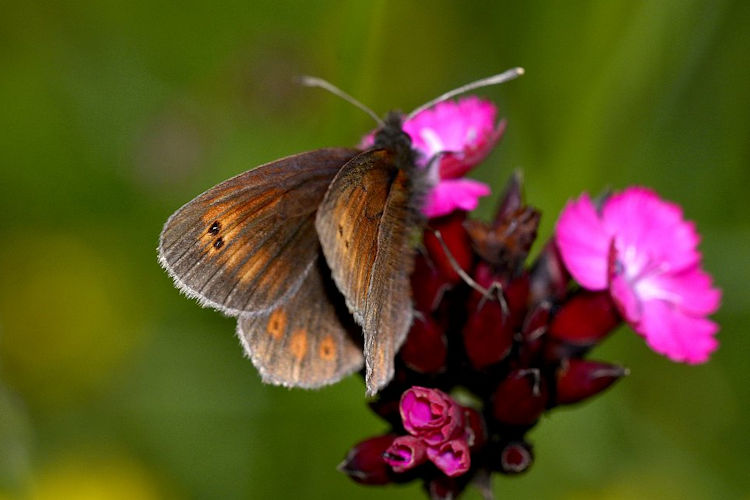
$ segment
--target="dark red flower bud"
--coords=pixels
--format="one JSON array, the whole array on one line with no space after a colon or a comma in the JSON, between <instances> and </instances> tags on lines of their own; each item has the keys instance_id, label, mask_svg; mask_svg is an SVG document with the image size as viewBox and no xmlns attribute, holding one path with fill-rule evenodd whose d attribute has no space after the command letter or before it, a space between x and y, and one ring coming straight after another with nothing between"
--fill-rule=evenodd
<instances>
[{"instance_id":1,"label":"dark red flower bud","mask_svg":"<svg viewBox=\"0 0 750 500\"><path fill-rule=\"evenodd\" d=\"M484 419L480 413L474 409L464 407L464 420L466 428L465 434L465 438L472 452L479 449L487 442L487 428Z\"/></svg>"},{"instance_id":2,"label":"dark red flower bud","mask_svg":"<svg viewBox=\"0 0 750 500\"><path fill-rule=\"evenodd\" d=\"M429 227L439 232L443 242L455 262L454 265L446 254L441 243L433 232L429 229L424 232L423 243L428 252L430 258L440 273L452 283L458 283L461 279L455 267L455 263L463 270L468 272L473 261L473 254L469 237L463 225L466 218L466 212L460 211L455 211L448 215L430 220Z\"/></svg>"},{"instance_id":3,"label":"dark red flower bud","mask_svg":"<svg viewBox=\"0 0 750 500\"><path fill-rule=\"evenodd\" d=\"M518 474L527 471L533 463L534 458L531 446L527 443L523 441L515 441L506 444L502 449L500 455L500 466L501 472L508 474Z\"/></svg>"},{"instance_id":4,"label":"dark red flower bud","mask_svg":"<svg viewBox=\"0 0 750 500\"><path fill-rule=\"evenodd\" d=\"M523 326L521 330L522 338L525 343L529 343L537 340L547 332L551 306L549 302L544 301L537 304L529 313L525 319Z\"/></svg>"},{"instance_id":5,"label":"dark red flower bud","mask_svg":"<svg viewBox=\"0 0 750 500\"><path fill-rule=\"evenodd\" d=\"M384 452L383 457L384 461L391 466L395 473L401 473L420 465L427 460L427 447L423 440L412 436L400 436L394 439L390 447Z\"/></svg>"},{"instance_id":6,"label":"dark red flower bud","mask_svg":"<svg viewBox=\"0 0 750 500\"><path fill-rule=\"evenodd\" d=\"M476 266L472 277L478 285L489 292L482 294L479 290L473 290L467 302L469 310L475 309L482 303L486 301L488 294L503 302L503 309L510 314L511 327L520 326L527 309L529 292L529 274L523 273L513 278L507 278L495 273L491 265L485 262L479 262Z\"/></svg>"},{"instance_id":7,"label":"dark red flower bud","mask_svg":"<svg viewBox=\"0 0 750 500\"><path fill-rule=\"evenodd\" d=\"M401 425L399 405L401 393L399 388L400 384L395 385L390 385L384 390L379 393L376 398L368 402L368 405L373 412L396 427Z\"/></svg>"},{"instance_id":8,"label":"dark red flower bud","mask_svg":"<svg viewBox=\"0 0 750 500\"><path fill-rule=\"evenodd\" d=\"M510 281L503 291L505 299L509 309L511 318L511 323L514 328L520 327L522 323L527 311L530 283L528 274L524 273Z\"/></svg>"},{"instance_id":9,"label":"dark red flower bud","mask_svg":"<svg viewBox=\"0 0 750 500\"><path fill-rule=\"evenodd\" d=\"M511 425L530 425L536 422L545 409L548 399L548 391L545 383L538 369L519 369L511 372L498 386L493 395L492 408L492 416L500 422Z\"/></svg>"},{"instance_id":10,"label":"dark red flower bud","mask_svg":"<svg viewBox=\"0 0 750 500\"><path fill-rule=\"evenodd\" d=\"M431 313L437 308L446 290L450 288L451 284L448 278L442 275L431 261L424 254L418 254L415 260L415 265L414 270L411 276L411 282L414 304L415 309L424 313Z\"/></svg>"},{"instance_id":11,"label":"dark red flower bud","mask_svg":"<svg viewBox=\"0 0 750 500\"><path fill-rule=\"evenodd\" d=\"M519 351L519 363L521 366L528 365L532 360L536 358L542 349L546 332L547 332L550 313L552 305L546 301L542 301L535 306L527 315L521 329L521 343Z\"/></svg>"},{"instance_id":12,"label":"dark red flower bud","mask_svg":"<svg viewBox=\"0 0 750 500\"><path fill-rule=\"evenodd\" d=\"M504 313L503 305L498 299L490 297L478 304L477 309L470 314L463 330L463 340L466 353L472 365L478 370L501 361L510 353L513 343L513 329L508 317Z\"/></svg>"},{"instance_id":13,"label":"dark red flower bud","mask_svg":"<svg viewBox=\"0 0 750 500\"><path fill-rule=\"evenodd\" d=\"M383 459L384 452L389 448L396 436L391 434L366 439L354 446L349 452L343 462L339 464L338 470L346 474L352 479L359 483L373 485L383 485L392 481L392 473L391 468Z\"/></svg>"},{"instance_id":14,"label":"dark red flower bud","mask_svg":"<svg viewBox=\"0 0 750 500\"><path fill-rule=\"evenodd\" d=\"M553 241L549 241L532 266L530 274L531 280L531 284L530 293L531 303L535 303L546 300L556 303L563 299L566 295L570 276L563 263L556 246Z\"/></svg>"},{"instance_id":15,"label":"dark red flower bud","mask_svg":"<svg viewBox=\"0 0 750 500\"><path fill-rule=\"evenodd\" d=\"M608 291L597 292L581 291L568 299L554 316L550 325L549 334L556 339L579 346L591 346L599 342L619 324L621 320L611 299Z\"/></svg>"},{"instance_id":16,"label":"dark red flower bud","mask_svg":"<svg viewBox=\"0 0 750 500\"><path fill-rule=\"evenodd\" d=\"M447 344L443 329L431 316L416 315L406 340L400 351L400 355L405 364L411 369L420 373L437 373L444 369L447 356Z\"/></svg>"},{"instance_id":17,"label":"dark red flower bud","mask_svg":"<svg viewBox=\"0 0 750 500\"><path fill-rule=\"evenodd\" d=\"M558 404L569 404L578 402L593 396L601 392L618 380L628 374L628 370L618 365L581 359L571 359L563 362L556 375L556 400Z\"/></svg>"},{"instance_id":18,"label":"dark red flower bud","mask_svg":"<svg viewBox=\"0 0 750 500\"><path fill-rule=\"evenodd\" d=\"M453 500L457 499L465 487L467 482L450 477L441 475L431 479L425 483L425 488L431 500Z\"/></svg>"}]
</instances>

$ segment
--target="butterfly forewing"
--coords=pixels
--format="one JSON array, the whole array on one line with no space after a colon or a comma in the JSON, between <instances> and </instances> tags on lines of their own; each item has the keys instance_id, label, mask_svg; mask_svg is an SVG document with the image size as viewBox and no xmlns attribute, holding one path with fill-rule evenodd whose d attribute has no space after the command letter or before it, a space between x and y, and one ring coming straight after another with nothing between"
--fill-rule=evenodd
<instances>
[{"instance_id":1,"label":"butterfly forewing","mask_svg":"<svg viewBox=\"0 0 750 500\"><path fill-rule=\"evenodd\" d=\"M291 387L314 388L333 383L362 367L363 362L362 347L353 339L362 335L343 305L343 298L330 280L329 272L321 257L308 274L299 289L289 299L272 311L259 315L241 315L238 320L238 333L247 354L260 372L264 382Z\"/></svg>"},{"instance_id":2,"label":"butterfly forewing","mask_svg":"<svg viewBox=\"0 0 750 500\"><path fill-rule=\"evenodd\" d=\"M316 226L323 251L338 289L343 293L350 311L363 330L367 393L372 395L389 382L393 375L395 354L408 332L412 317L411 296L409 278L414 258L411 242L414 215L412 206L414 202L410 180L404 170L397 168L396 153L389 149L373 149L356 156L342 168L332 182L316 216Z\"/></svg>"},{"instance_id":3,"label":"butterfly forewing","mask_svg":"<svg viewBox=\"0 0 750 500\"><path fill-rule=\"evenodd\" d=\"M243 312L267 312L296 292L319 254L319 246L314 224L315 212L329 184L341 167L356 154L356 149L330 148L295 155L258 167L219 184L180 208L166 223L161 235L159 247L160 261L183 292L230 315L238 315Z\"/></svg>"}]
</instances>

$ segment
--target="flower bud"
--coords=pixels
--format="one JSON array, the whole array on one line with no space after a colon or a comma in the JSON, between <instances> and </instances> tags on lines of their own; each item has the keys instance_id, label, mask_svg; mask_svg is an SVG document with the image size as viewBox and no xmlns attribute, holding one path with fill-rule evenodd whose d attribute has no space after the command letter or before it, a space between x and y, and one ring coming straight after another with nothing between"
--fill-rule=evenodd
<instances>
[{"instance_id":1,"label":"flower bud","mask_svg":"<svg viewBox=\"0 0 750 500\"><path fill-rule=\"evenodd\" d=\"M400 384L390 384L373 399L368 402L368 405L373 412L391 424L396 427L401 426L401 420L399 407L401 392L402 389Z\"/></svg>"},{"instance_id":2,"label":"flower bud","mask_svg":"<svg viewBox=\"0 0 750 500\"><path fill-rule=\"evenodd\" d=\"M561 404L570 404L578 402L600 393L622 377L628 374L628 370L621 366L600 362L581 359L570 359L562 363L556 375L556 403Z\"/></svg>"},{"instance_id":3,"label":"flower bud","mask_svg":"<svg viewBox=\"0 0 750 500\"><path fill-rule=\"evenodd\" d=\"M466 481L458 480L454 478L442 475L437 476L432 478L425 483L425 488L429 496L430 500L456 500L464 489L466 485Z\"/></svg>"},{"instance_id":4,"label":"flower bud","mask_svg":"<svg viewBox=\"0 0 750 500\"><path fill-rule=\"evenodd\" d=\"M489 298L477 306L478 308L470 314L463 330L463 339L466 353L474 369L480 370L501 361L510 353L513 343L513 331L509 319L504 314L502 305L497 299Z\"/></svg>"},{"instance_id":5,"label":"flower bud","mask_svg":"<svg viewBox=\"0 0 750 500\"><path fill-rule=\"evenodd\" d=\"M530 280L527 273L523 273L510 281L505 287L503 291L504 295L510 314L511 325L514 329L521 326L524 318L527 312L530 284Z\"/></svg>"},{"instance_id":6,"label":"flower bud","mask_svg":"<svg viewBox=\"0 0 750 500\"><path fill-rule=\"evenodd\" d=\"M548 390L538 369L519 369L511 372L498 386L493 395L492 408L492 416L503 424L524 426L533 424L537 421L545 409L548 399Z\"/></svg>"},{"instance_id":7,"label":"flower bud","mask_svg":"<svg viewBox=\"0 0 750 500\"><path fill-rule=\"evenodd\" d=\"M338 470L346 474L353 480L359 483L373 485L381 485L386 484L392 481L390 468L383 458L383 454L390 446L395 438L394 434L389 434L367 439L354 446L349 452L343 462L339 463Z\"/></svg>"},{"instance_id":8,"label":"flower bud","mask_svg":"<svg viewBox=\"0 0 750 500\"><path fill-rule=\"evenodd\" d=\"M463 225L466 218L466 212L460 211L455 211L448 215L430 220L430 227L439 232L442 240L456 264L467 273L474 259L468 234ZM458 283L461 279L450 258L446 255L443 246L434 233L429 229L424 232L423 243L428 252L429 256L441 275L452 283Z\"/></svg>"},{"instance_id":9,"label":"flower bud","mask_svg":"<svg viewBox=\"0 0 750 500\"><path fill-rule=\"evenodd\" d=\"M442 327L430 316L424 316L416 315L406 340L400 351L400 355L405 364L414 371L427 374L438 373L444 369L447 356L447 342Z\"/></svg>"},{"instance_id":10,"label":"flower bud","mask_svg":"<svg viewBox=\"0 0 750 500\"><path fill-rule=\"evenodd\" d=\"M508 474L518 474L526 471L533 463L534 458L531 446L527 443L523 441L515 441L506 444L502 449L500 455L500 466L501 472Z\"/></svg>"},{"instance_id":11,"label":"flower bud","mask_svg":"<svg viewBox=\"0 0 750 500\"><path fill-rule=\"evenodd\" d=\"M424 442L420 439L413 436L400 436L395 438L389 448L384 452L383 457L384 461L391 466L396 473L400 473L413 468L424 463L427 459L427 448Z\"/></svg>"},{"instance_id":12,"label":"flower bud","mask_svg":"<svg viewBox=\"0 0 750 500\"><path fill-rule=\"evenodd\" d=\"M479 286L489 291L491 295L504 302L504 310L510 314L512 326L520 326L527 309L529 292L529 276L525 272L513 277L506 277L496 273L492 266L485 262L480 261L476 266L473 274L473 278ZM475 309L488 299L487 294L474 289L467 302L469 310Z\"/></svg>"},{"instance_id":13,"label":"flower bud","mask_svg":"<svg viewBox=\"0 0 750 500\"><path fill-rule=\"evenodd\" d=\"M530 274L531 280L530 294L531 296L531 303L535 303L545 300L555 303L563 299L566 295L570 276L564 265L554 241L550 241L546 245L532 266Z\"/></svg>"},{"instance_id":14,"label":"flower bud","mask_svg":"<svg viewBox=\"0 0 750 500\"><path fill-rule=\"evenodd\" d=\"M543 346L547 331L550 312L552 305L546 301L542 301L535 306L527 315L521 329L521 343L519 351L519 363L521 366L528 365L537 357Z\"/></svg>"},{"instance_id":15,"label":"flower bud","mask_svg":"<svg viewBox=\"0 0 750 500\"><path fill-rule=\"evenodd\" d=\"M463 409L449 396L440 390L414 386L403 393L400 404L400 412L404 427L410 434L422 438L427 444L437 445L453 438L463 431Z\"/></svg>"},{"instance_id":16,"label":"flower bud","mask_svg":"<svg viewBox=\"0 0 750 500\"><path fill-rule=\"evenodd\" d=\"M411 283L414 305L416 310L426 314L434 311L439 305L446 290L450 288L451 284L449 280L441 274L433 263L424 255L420 253L416 255L414 271L411 276Z\"/></svg>"},{"instance_id":17,"label":"flower bud","mask_svg":"<svg viewBox=\"0 0 750 500\"><path fill-rule=\"evenodd\" d=\"M427 450L427 457L444 473L450 477L460 476L469 470L471 464L471 460L469 446L463 438L451 440L436 446L430 446Z\"/></svg>"},{"instance_id":18,"label":"flower bud","mask_svg":"<svg viewBox=\"0 0 750 500\"><path fill-rule=\"evenodd\" d=\"M538 339L547 332L551 306L550 302L540 302L528 314L521 330L522 338L524 342L532 342Z\"/></svg>"},{"instance_id":19,"label":"flower bud","mask_svg":"<svg viewBox=\"0 0 750 500\"><path fill-rule=\"evenodd\" d=\"M464 437L472 452L481 448L487 441L487 428L483 417L478 411L472 408L463 408L464 413L465 431Z\"/></svg>"},{"instance_id":20,"label":"flower bud","mask_svg":"<svg viewBox=\"0 0 750 500\"><path fill-rule=\"evenodd\" d=\"M563 303L560 309L555 315L550 325L549 335L557 339L578 346L592 346L599 342L619 324L621 320L607 291L597 292L581 291L571 297Z\"/></svg>"}]
</instances>

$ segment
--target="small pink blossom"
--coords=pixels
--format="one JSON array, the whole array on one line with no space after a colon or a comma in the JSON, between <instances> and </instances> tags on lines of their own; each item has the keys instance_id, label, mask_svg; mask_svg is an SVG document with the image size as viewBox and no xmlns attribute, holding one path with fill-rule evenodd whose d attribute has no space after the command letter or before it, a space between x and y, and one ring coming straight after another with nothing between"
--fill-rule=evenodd
<instances>
[{"instance_id":1,"label":"small pink blossom","mask_svg":"<svg viewBox=\"0 0 750 500\"><path fill-rule=\"evenodd\" d=\"M675 361L694 363L705 362L718 345L715 336L719 326L705 317L718 309L721 293L713 286L711 277L701 269L701 256L697 249L699 237L692 222L684 220L681 208L677 205L660 199L656 193L645 188L632 187L608 198L599 211L586 193L567 204L557 223L556 240L562 259L573 277L585 288L592 290L608 290L621 313L636 332L643 336L651 348Z\"/></svg>"},{"instance_id":2,"label":"small pink blossom","mask_svg":"<svg viewBox=\"0 0 750 500\"><path fill-rule=\"evenodd\" d=\"M469 446L464 438L460 438L449 441L437 446L432 446L428 448L427 453L428 458L444 473L450 477L455 477L463 474L469 470L471 463Z\"/></svg>"},{"instance_id":3,"label":"small pink blossom","mask_svg":"<svg viewBox=\"0 0 750 500\"><path fill-rule=\"evenodd\" d=\"M496 124L497 109L492 102L473 96L469 96L455 101L443 101L432 108L421 112L403 124L404 131L412 138L414 148L420 153L424 165L437 155L441 155L438 166L440 179L452 179L461 177L485 158L501 137L507 124L504 120Z\"/></svg>"},{"instance_id":4,"label":"small pink blossom","mask_svg":"<svg viewBox=\"0 0 750 500\"><path fill-rule=\"evenodd\" d=\"M400 412L404 428L411 434L422 439L430 445L436 445L451 439L463 431L463 416L462 407L456 403L452 398L440 390L414 386L403 393L400 403Z\"/></svg>"},{"instance_id":5,"label":"small pink blossom","mask_svg":"<svg viewBox=\"0 0 750 500\"><path fill-rule=\"evenodd\" d=\"M470 211L476 208L479 198L490 194L490 188L486 184L461 178L485 158L502 136L506 125L504 120L496 124L497 109L491 102L474 96L470 96L454 101L443 101L405 121L402 128L410 137L418 156L417 165L430 169L429 176L433 185L432 191L428 193L423 211L430 218L445 215L457 209ZM364 138L360 145L364 148L372 146L375 135L371 133Z\"/></svg>"},{"instance_id":6,"label":"small pink blossom","mask_svg":"<svg viewBox=\"0 0 750 500\"><path fill-rule=\"evenodd\" d=\"M400 436L393 440L392 444L385 452L383 456L386 463L391 466L395 472L400 473L413 468L424 463L427 459L427 447L425 443L422 439L412 436Z\"/></svg>"}]
</instances>

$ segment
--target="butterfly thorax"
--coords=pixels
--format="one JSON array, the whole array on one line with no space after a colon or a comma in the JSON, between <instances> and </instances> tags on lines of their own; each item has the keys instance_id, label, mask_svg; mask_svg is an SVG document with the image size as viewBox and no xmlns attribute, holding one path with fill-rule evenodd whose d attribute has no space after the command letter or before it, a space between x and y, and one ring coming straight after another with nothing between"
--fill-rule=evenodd
<instances>
[{"instance_id":1,"label":"butterfly thorax","mask_svg":"<svg viewBox=\"0 0 750 500\"><path fill-rule=\"evenodd\" d=\"M394 111L388 113L384 121L384 125L375 133L374 148L385 148L394 151L396 155L396 164L399 169L411 169L415 164L416 156L412 146L412 142L410 136L403 129L403 118L401 113Z\"/></svg>"}]
</instances>

